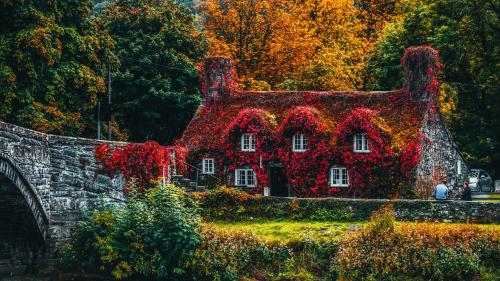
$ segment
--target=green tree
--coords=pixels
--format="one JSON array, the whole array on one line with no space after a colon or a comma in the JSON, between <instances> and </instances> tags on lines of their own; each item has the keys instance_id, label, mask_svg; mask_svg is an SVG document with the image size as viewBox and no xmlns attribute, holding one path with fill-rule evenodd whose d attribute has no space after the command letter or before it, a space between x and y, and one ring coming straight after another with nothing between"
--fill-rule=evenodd
<instances>
[{"instance_id":1,"label":"green tree","mask_svg":"<svg viewBox=\"0 0 500 281\"><path fill-rule=\"evenodd\" d=\"M113 110L121 128L126 129L131 141L142 141L153 139L164 144L169 143L180 135L191 118L199 103L200 99L197 65L202 59L205 52L205 42L202 35L196 30L193 12L185 5L176 4L174 0L146 1L119 0L100 14L100 20L116 43L116 53L120 60L120 64L113 72Z\"/></svg>"},{"instance_id":2,"label":"green tree","mask_svg":"<svg viewBox=\"0 0 500 281\"><path fill-rule=\"evenodd\" d=\"M455 106L446 106L446 116L455 139L472 167L482 167L488 169L497 176L500 175L500 131L497 126L500 122L500 95L499 91L500 73L500 51L499 22L500 0L424 0L411 3L405 7L406 13L387 26L378 41L366 71L372 74L370 88L375 89L397 88L403 84L400 68L400 60L405 48L414 45L429 44L439 50L444 66L443 80L444 84L442 92L445 96L442 100L446 100Z\"/></svg>"},{"instance_id":3,"label":"green tree","mask_svg":"<svg viewBox=\"0 0 500 281\"><path fill-rule=\"evenodd\" d=\"M74 1L36 1L32 0L18 1L0 0L0 120L14 123L44 132L72 135L89 135L94 129L93 113L98 96L105 92L105 82L100 72L104 57L112 58L109 48L112 44L109 35L99 32L97 25L89 16L91 5L90 0Z\"/></svg>"}]
</instances>

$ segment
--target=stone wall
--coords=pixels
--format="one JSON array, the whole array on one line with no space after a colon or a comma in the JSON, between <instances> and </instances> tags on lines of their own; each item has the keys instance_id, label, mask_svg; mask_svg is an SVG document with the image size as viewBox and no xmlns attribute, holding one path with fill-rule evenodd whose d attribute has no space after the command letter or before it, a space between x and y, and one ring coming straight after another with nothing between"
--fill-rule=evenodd
<instances>
[{"instance_id":1,"label":"stone wall","mask_svg":"<svg viewBox=\"0 0 500 281\"><path fill-rule=\"evenodd\" d=\"M64 241L70 237L71 230L81 217L83 211L94 209L100 200L119 203L125 201L121 190L125 180L121 177L112 179L98 172L99 168L94 157L94 147L99 144L110 143L114 146L120 146L126 143L100 141L88 139L58 136L45 134L6 123L0 121L0 166L9 168L15 172L17 180L11 183L13 187L9 189L8 177L4 175L5 189L13 190L18 189L33 190L33 198L14 194L12 196L21 198L18 204L9 209L0 209L0 229L6 228L8 223L3 218L11 216L11 209L22 209L32 201L41 205L35 209L48 218L47 232L43 235L43 241L36 246L20 244L16 239L15 234L3 234L9 236L2 238L0 258L0 275L2 267L5 271L9 263L14 271L19 271L15 264L26 264L20 261L28 256L32 259L31 265L35 264L40 268L46 267L46 262L52 259L58 246ZM10 250L10 261L6 262L6 257ZM27 214L23 221L31 221ZM36 233L28 233L27 236L36 236ZM13 240L10 244L4 241ZM33 214L34 207L28 206L32 209ZM20 230L19 235L24 235Z\"/></svg>"},{"instance_id":2,"label":"stone wall","mask_svg":"<svg viewBox=\"0 0 500 281\"><path fill-rule=\"evenodd\" d=\"M417 181L416 188L425 189L430 192L439 181L442 176L447 177L448 185L451 189L451 196L455 196L459 194L464 181L467 177L469 173L469 169L450 133L446 126L442 116L439 112L435 113L430 113L434 110L430 110L424 119L422 146L422 153L420 157L420 162L416 170Z\"/></svg>"},{"instance_id":3,"label":"stone wall","mask_svg":"<svg viewBox=\"0 0 500 281\"><path fill-rule=\"evenodd\" d=\"M409 221L448 221L455 222L500 223L500 203L448 200L444 201L426 200L418 200L360 199L336 198L306 198L272 197L253 196L238 205L238 213L233 215L237 218L246 219L253 218L276 219L321 220L348 221L359 221L368 220L373 212L387 205L391 204L396 212L398 220ZM220 216L224 216L229 214L219 211L226 206L203 204L203 194L200 198L203 209L202 214L212 214L211 219L228 219ZM233 210L235 205L224 208L228 210Z\"/></svg>"}]
</instances>

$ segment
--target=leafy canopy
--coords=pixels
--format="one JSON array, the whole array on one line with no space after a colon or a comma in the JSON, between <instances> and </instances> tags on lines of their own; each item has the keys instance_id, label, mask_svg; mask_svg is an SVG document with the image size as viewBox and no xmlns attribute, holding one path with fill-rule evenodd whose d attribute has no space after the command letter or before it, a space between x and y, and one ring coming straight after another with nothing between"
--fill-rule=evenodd
<instances>
[{"instance_id":1,"label":"leafy canopy","mask_svg":"<svg viewBox=\"0 0 500 281\"><path fill-rule=\"evenodd\" d=\"M15 1L1 0L0 5L0 119L43 132L76 135L88 135L93 129L92 116L97 97L105 91L105 83L100 70L106 60L113 57L109 54L113 43L107 34L99 31L98 27L89 16L91 5L90 0L74 1Z\"/></svg>"},{"instance_id":2,"label":"leafy canopy","mask_svg":"<svg viewBox=\"0 0 500 281\"><path fill-rule=\"evenodd\" d=\"M441 108L459 146L472 167L481 167L490 170L495 176L500 174L500 131L498 127L500 120L500 94L498 86L500 82L500 74L499 17L500 5L499 1L460 0L425 0L409 3L402 9L406 11L386 27L377 41L366 72L371 74L369 88L374 89L383 89L399 87L403 84L400 68L400 58L405 48L413 45L430 44L439 51L444 65L440 98Z\"/></svg>"},{"instance_id":3,"label":"leafy canopy","mask_svg":"<svg viewBox=\"0 0 500 281\"><path fill-rule=\"evenodd\" d=\"M361 72L365 63L364 56L367 51L367 27L361 20L362 13L352 0L300 1L276 0L206 0L199 5L202 25L210 43L210 54L230 56L235 62L240 79L245 88L250 89L267 90L271 88L288 89L332 89L347 90L359 87L362 81Z\"/></svg>"},{"instance_id":4,"label":"leafy canopy","mask_svg":"<svg viewBox=\"0 0 500 281\"><path fill-rule=\"evenodd\" d=\"M185 6L176 4L174 0L146 1L118 0L98 16L100 21L116 43L116 53L121 63L113 70L113 110L120 126L126 130L131 141L141 141L153 139L162 143L169 143L180 135L192 116L200 101L198 83L197 63L202 60L205 50L205 45L203 37L196 29L192 12Z\"/></svg>"}]
</instances>

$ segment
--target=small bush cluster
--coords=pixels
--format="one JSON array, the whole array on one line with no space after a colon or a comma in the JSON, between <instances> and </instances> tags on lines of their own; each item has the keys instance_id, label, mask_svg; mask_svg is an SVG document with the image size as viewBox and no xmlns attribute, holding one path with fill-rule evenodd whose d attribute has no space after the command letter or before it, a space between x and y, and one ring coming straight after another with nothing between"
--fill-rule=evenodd
<instances>
[{"instance_id":1,"label":"small bush cluster","mask_svg":"<svg viewBox=\"0 0 500 281\"><path fill-rule=\"evenodd\" d=\"M497 232L491 231L484 231L473 225L449 225L445 227L435 223L404 224L395 228L395 213L390 208L385 208L373 215L372 221L361 231L349 234L339 245L339 251L332 263L338 272L340 278L344 280L473 280L479 273L481 264L495 268L499 266L498 256L500 252L500 239Z\"/></svg>"},{"instance_id":2,"label":"small bush cluster","mask_svg":"<svg viewBox=\"0 0 500 281\"><path fill-rule=\"evenodd\" d=\"M202 215L206 218L213 218L236 219L246 212L245 204L251 196L247 193L231 188L226 188L222 186L205 193L199 193L195 195L200 203L200 207L204 210Z\"/></svg>"},{"instance_id":3,"label":"small bush cluster","mask_svg":"<svg viewBox=\"0 0 500 281\"><path fill-rule=\"evenodd\" d=\"M281 243L273 243L266 241L260 239L254 235L244 232L219 229L211 225L205 225L202 230L203 242L197 252L195 257L187 266L191 271L192 279L199 280L241 280L243 277L255 280L268 280L279 275L287 270L292 257L292 252L290 248Z\"/></svg>"}]
</instances>

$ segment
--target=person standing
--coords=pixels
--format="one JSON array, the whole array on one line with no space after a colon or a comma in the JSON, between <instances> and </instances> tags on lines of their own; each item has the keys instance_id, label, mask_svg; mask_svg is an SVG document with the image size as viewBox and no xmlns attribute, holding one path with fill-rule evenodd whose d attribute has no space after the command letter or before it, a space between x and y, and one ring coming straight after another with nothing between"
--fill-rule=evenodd
<instances>
[{"instance_id":1,"label":"person standing","mask_svg":"<svg viewBox=\"0 0 500 281\"><path fill-rule=\"evenodd\" d=\"M436 201L437 200L444 200L448 199L448 188L446 185L447 182L446 179L442 179L440 184L438 184L435 188L434 193Z\"/></svg>"},{"instance_id":2,"label":"person standing","mask_svg":"<svg viewBox=\"0 0 500 281\"><path fill-rule=\"evenodd\" d=\"M464 189L461 196L461 200L468 201L472 201L472 191L467 180L465 180L464 183Z\"/></svg>"}]
</instances>

